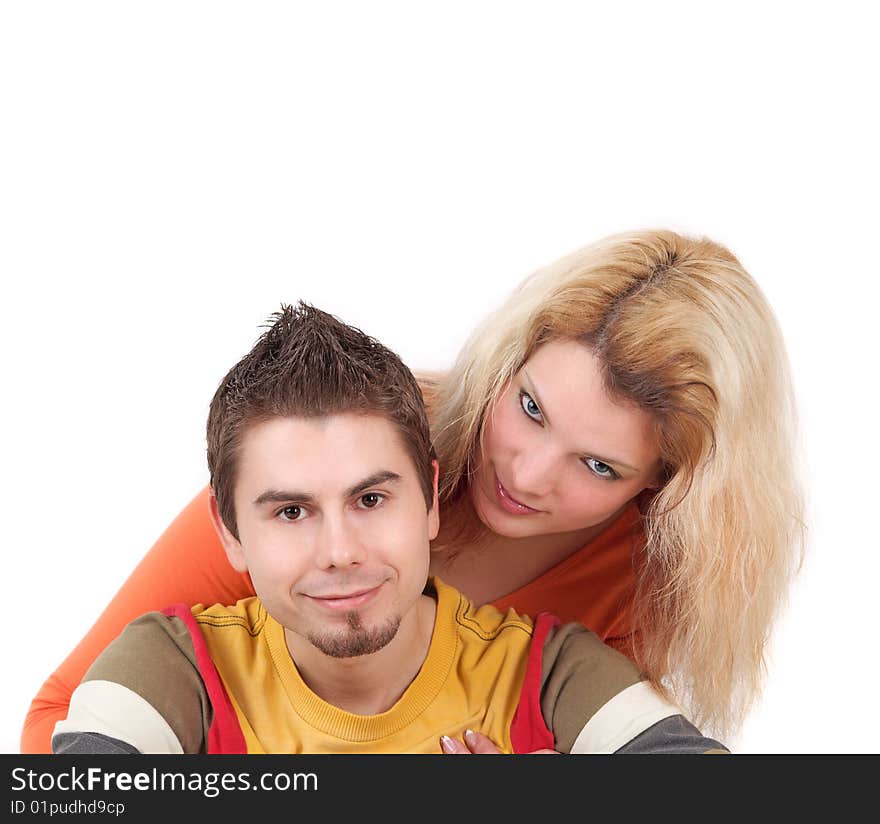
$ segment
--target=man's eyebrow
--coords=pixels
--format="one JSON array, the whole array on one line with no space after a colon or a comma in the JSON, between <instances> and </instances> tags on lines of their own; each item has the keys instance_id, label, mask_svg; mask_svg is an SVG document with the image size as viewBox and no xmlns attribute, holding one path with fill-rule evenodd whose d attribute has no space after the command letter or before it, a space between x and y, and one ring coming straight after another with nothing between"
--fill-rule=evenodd
<instances>
[{"instance_id":1,"label":"man's eyebrow","mask_svg":"<svg viewBox=\"0 0 880 824\"><path fill-rule=\"evenodd\" d=\"M346 497L355 497L367 489L373 486L389 482L398 482L402 477L398 474L389 470L381 470L369 476L360 482L351 487L346 493Z\"/></svg>"},{"instance_id":2,"label":"man's eyebrow","mask_svg":"<svg viewBox=\"0 0 880 824\"><path fill-rule=\"evenodd\" d=\"M253 502L257 507L266 503L292 503L313 504L317 501L313 494L305 492L274 489L268 489L261 493ZM345 493L345 497L355 497L373 486L389 482L398 482L402 476L389 470L382 470L374 473L353 485Z\"/></svg>"},{"instance_id":3,"label":"man's eyebrow","mask_svg":"<svg viewBox=\"0 0 880 824\"><path fill-rule=\"evenodd\" d=\"M301 503L314 503L315 499L310 493L273 489L269 489L260 494L253 502L256 507L266 503L296 502Z\"/></svg>"},{"instance_id":4,"label":"man's eyebrow","mask_svg":"<svg viewBox=\"0 0 880 824\"><path fill-rule=\"evenodd\" d=\"M620 467L628 470L634 473L639 473L639 470L627 464L620 460L608 457L603 457L589 450L585 450L582 454L595 460L608 465ZM538 389L535 383L523 367L522 372L525 376L529 385L530 392L540 409L545 421L550 425L550 419L546 412L543 402L541 401Z\"/></svg>"}]
</instances>

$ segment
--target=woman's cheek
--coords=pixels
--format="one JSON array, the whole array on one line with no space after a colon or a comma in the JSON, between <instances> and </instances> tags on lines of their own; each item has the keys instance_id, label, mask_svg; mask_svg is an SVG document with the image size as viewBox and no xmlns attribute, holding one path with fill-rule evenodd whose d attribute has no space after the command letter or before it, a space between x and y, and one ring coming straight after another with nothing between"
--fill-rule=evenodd
<instances>
[{"instance_id":1,"label":"woman's cheek","mask_svg":"<svg viewBox=\"0 0 880 824\"><path fill-rule=\"evenodd\" d=\"M588 483L580 483L580 494L566 496L565 511L573 520L591 524L600 522L619 508L626 502L626 498L620 495L620 491L607 488L612 486L611 482L590 479Z\"/></svg>"},{"instance_id":2,"label":"woman's cheek","mask_svg":"<svg viewBox=\"0 0 880 824\"><path fill-rule=\"evenodd\" d=\"M529 433L525 426L528 422L522 414L515 413L509 398L504 396L490 417L488 423L488 437L494 447L504 448L512 442L522 441Z\"/></svg>"}]
</instances>

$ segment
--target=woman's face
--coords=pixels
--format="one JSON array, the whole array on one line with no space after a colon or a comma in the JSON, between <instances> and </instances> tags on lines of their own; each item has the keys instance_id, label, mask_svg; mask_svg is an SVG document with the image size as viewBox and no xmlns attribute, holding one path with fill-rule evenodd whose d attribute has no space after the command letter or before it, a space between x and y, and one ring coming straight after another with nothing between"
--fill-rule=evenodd
<instances>
[{"instance_id":1,"label":"woman's face","mask_svg":"<svg viewBox=\"0 0 880 824\"><path fill-rule=\"evenodd\" d=\"M656 483L660 462L650 414L633 405L623 405L610 397L603 386L596 359L588 348L578 342L562 341L541 345L517 374L485 417L481 458L471 486L472 499L480 520L493 532L508 537L524 537L581 530L606 521L642 490Z\"/></svg>"}]
</instances>

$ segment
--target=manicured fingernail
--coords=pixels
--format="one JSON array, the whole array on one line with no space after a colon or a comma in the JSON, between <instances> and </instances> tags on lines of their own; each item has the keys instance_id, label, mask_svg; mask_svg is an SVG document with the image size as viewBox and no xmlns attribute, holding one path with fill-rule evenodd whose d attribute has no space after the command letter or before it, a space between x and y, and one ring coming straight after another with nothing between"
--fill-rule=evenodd
<instances>
[{"instance_id":1,"label":"manicured fingernail","mask_svg":"<svg viewBox=\"0 0 880 824\"><path fill-rule=\"evenodd\" d=\"M447 753L455 753L455 748L454 743L449 736L443 735L440 739L442 749Z\"/></svg>"},{"instance_id":2,"label":"manicured fingernail","mask_svg":"<svg viewBox=\"0 0 880 824\"><path fill-rule=\"evenodd\" d=\"M473 743L473 739L474 739L476 735L474 731L470 729L466 729L464 733L464 738L469 744Z\"/></svg>"}]
</instances>

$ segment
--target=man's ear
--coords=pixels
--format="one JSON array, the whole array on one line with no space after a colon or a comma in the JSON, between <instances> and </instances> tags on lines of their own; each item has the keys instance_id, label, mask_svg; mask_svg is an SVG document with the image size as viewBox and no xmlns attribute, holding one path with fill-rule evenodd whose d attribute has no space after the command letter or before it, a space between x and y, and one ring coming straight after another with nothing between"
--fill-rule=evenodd
<instances>
[{"instance_id":1,"label":"man's ear","mask_svg":"<svg viewBox=\"0 0 880 824\"><path fill-rule=\"evenodd\" d=\"M438 488L439 468L439 464L437 460L432 461L433 471L433 502L431 507L428 511L428 521L429 539L434 540L438 535L440 523Z\"/></svg>"},{"instance_id":2,"label":"man's ear","mask_svg":"<svg viewBox=\"0 0 880 824\"><path fill-rule=\"evenodd\" d=\"M248 569L244 554L239 540L232 534L223 521L220 515L216 497L211 487L209 504L211 519L216 532L224 548L227 558L234 569L241 573L246 573Z\"/></svg>"}]
</instances>

